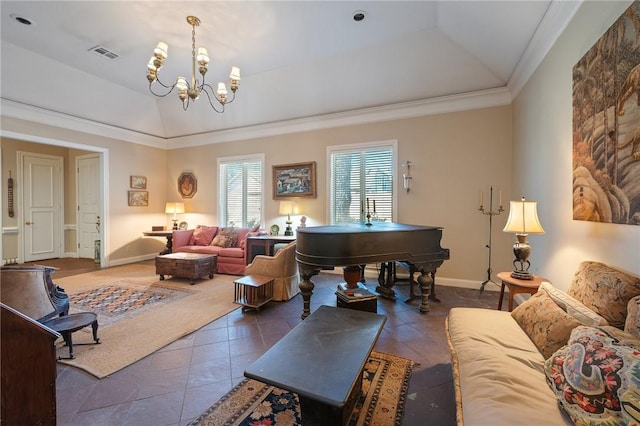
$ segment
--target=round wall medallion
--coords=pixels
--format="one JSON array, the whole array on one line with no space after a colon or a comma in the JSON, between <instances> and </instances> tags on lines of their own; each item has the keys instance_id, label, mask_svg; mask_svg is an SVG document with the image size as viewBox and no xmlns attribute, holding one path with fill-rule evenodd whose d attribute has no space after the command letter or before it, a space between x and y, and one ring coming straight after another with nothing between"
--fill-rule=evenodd
<instances>
[{"instance_id":1,"label":"round wall medallion","mask_svg":"<svg viewBox=\"0 0 640 426\"><path fill-rule=\"evenodd\" d=\"M186 230L188 227L188 223L186 221L182 221L181 223L180 221L179 228L181 230Z\"/></svg>"}]
</instances>

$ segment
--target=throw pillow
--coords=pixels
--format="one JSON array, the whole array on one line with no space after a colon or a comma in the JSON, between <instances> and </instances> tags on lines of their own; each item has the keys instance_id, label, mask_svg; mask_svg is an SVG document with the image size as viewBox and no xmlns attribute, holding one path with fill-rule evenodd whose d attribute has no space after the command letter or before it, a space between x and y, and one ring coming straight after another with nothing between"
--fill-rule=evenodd
<instances>
[{"instance_id":1,"label":"throw pillow","mask_svg":"<svg viewBox=\"0 0 640 426\"><path fill-rule=\"evenodd\" d=\"M224 248L226 248L230 247L232 242L233 242L231 238L230 239L227 235L223 235L222 233L218 235L215 236L210 245L212 246L216 246Z\"/></svg>"},{"instance_id":2,"label":"throw pillow","mask_svg":"<svg viewBox=\"0 0 640 426\"><path fill-rule=\"evenodd\" d=\"M229 227L225 228L222 228L220 232L221 235L225 236L229 240L228 243L227 247L236 247L238 238L237 230L233 227Z\"/></svg>"},{"instance_id":3,"label":"throw pillow","mask_svg":"<svg viewBox=\"0 0 640 426\"><path fill-rule=\"evenodd\" d=\"M596 312L607 320L610 325L623 329L627 313L627 305L630 299L640 294L640 278L630 275L599 262L587 261L581 263L570 286L568 294L581 302L590 309Z\"/></svg>"},{"instance_id":4,"label":"throw pillow","mask_svg":"<svg viewBox=\"0 0 640 426\"><path fill-rule=\"evenodd\" d=\"M585 325L592 326L603 326L608 325L607 321L604 318L588 308L578 301L559 289L555 287L549 282L543 281L540 286L540 289L546 292L553 301L567 313Z\"/></svg>"},{"instance_id":5,"label":"throw pillow","mask_svg":"<svg viewBox=\"0 0 640 426\"><path fill-rule=\"evenodd\" d=\"M572 333L568 344L559 350L546 360L544 368L548 384L554 392L559 403L577 425L592 425L596 426L637 424L640 419L638 410L640 401L640 353L637 346L628 345L628 340L621 341L605 327L595 327L579 326Z\"/></svg>"},{"instance_id":6,"label":"throw pillow","mask_svg":"<svg viewBox=\"0 0 640 426\"><path fill-rule=\"evenodd\" d=\"M580 322L565 312L543 291L539 291L530 298L514 309L511 315L525 332L546 359L550 356L557 350L567 343L572 330L581 324Z\"/></svg>"},{"instance_id":7,"label":"throw pillow","mask_svg":"<svg viewBox=\"0 0 640 426\"><path fill-rule=\"evenodd\" d=\"M627 306L627 314L625 322L624 331L633 335L640 338L640 296L636 296L630 300Z\"/></svg>"},{"instance_id":8,"label":"throw pillow","mask_svg":"<svg viewBox=\"0 0 640 426\"><path fill-rule=\"evenodd\" d=\"M211 227L199 225L194 229L192 236L190 240L189 245L195 245L204 246L209 245L212 240L216 234L218 227Z\"/></svg>"}]
</instances>

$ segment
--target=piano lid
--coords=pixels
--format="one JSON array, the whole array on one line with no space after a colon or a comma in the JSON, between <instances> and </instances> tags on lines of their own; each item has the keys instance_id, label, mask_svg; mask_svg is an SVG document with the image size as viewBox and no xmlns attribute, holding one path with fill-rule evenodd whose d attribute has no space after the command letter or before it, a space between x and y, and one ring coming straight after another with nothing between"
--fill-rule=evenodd
<instances>
[{"instance_id":1,"label":"piano lid","mask_svg":"<svg viewBox=\"0 0 640 426\"><path fill-rule=\"evenodd\" d=\"M317 267L334 266L357 265L390 261L406 261L416 264L449 259L449 250L441 248L442 228L438 227L384 222L375 222L370 226L360 223L354 224L322 226L303 228L297 230L296 256L299 263Z\"/></svg>"}]
</instances>

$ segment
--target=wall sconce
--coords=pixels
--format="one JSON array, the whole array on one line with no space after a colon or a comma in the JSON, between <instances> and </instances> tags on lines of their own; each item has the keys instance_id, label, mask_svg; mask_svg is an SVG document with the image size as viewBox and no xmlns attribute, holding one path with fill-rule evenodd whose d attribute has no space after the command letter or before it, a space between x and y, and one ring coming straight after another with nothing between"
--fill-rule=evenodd
<instances>
[{"instance_id":1,"label":"wall sconce","mask_svg":"<svg viewBox=\"0 0 640 426\"><path fill-rule=\"evenodd\" d=\"M407 193L409 193L411 184L412 177L410 174L411 161L406 161L402 166L407 168L407 173L402 175L403 177L403 186Z\"/></svg>"}]
</instances>

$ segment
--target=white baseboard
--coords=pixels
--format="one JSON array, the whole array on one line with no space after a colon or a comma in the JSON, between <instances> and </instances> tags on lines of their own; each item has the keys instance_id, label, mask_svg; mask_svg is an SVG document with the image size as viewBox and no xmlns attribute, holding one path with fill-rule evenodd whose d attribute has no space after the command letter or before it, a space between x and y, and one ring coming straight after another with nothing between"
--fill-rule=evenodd
<instances>
[{"instance_id":1,"label":"white baseboard","mask_svg":"<svg viewBox=\"0 0 640 426\"><path fill-rule=\"evenodd\" d=\"M481 285L481 281L468 280L440 277L436 275L436 285L440 286L455 287L480 290ZM377 279L378 273L374 268L365 268L365 278L370 279ZM486 283L484 290L487 291L500 291L500 283ZM337 267L332 270L323 270L322 272L331 273L339 275L343 274L342 268ZM408 276L409 275L401 272L397 274L398 278L407 280Z\"/></svg>"},{"instance_id":2,"label":"white baseboard","mask_svg":"<svg viewBox=\"0 0 640 426\"><path fill-rule=\"evenodd\" d=\"M154 253L151 254L143 255L132 257L115 260L109 260L108 265L111 266L117 266L149 260L156 259L154 258L158 255Z\"/></svg>"}]
</instances>

